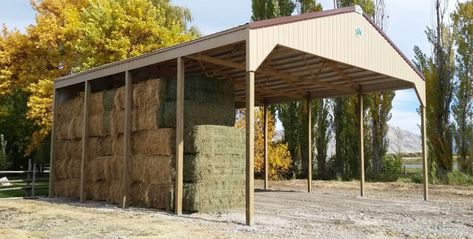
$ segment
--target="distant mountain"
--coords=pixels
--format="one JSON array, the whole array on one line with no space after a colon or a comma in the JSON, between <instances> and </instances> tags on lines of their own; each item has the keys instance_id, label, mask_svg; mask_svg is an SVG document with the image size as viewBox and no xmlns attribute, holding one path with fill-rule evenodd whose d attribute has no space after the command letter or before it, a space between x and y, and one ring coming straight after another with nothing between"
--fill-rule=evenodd
<instances>
[{"instance_id":1,"label":"distant mountain","mask_svg":"<svg viewBox=\"0 0 473 239\"><path fill-rule=\"evenodd\" d=\"M406 153L414 153L421 152L422 150L421 137L418 135L400 128L399 127L389 126L387 136L389 143L388 153L399 153L397 152Z\"/></svg>"},{"instance_id":2,"label":"distant mountain","mask_svg":"<svg viewBox=\"0 0 473 239\"><path fill-rule=\"evenodd\" d=\"M421 145L421 140L420 136L416 134L406 130L404 130L398 127L393 126L389 126L388 130L387 137L389 141L388 153L399 153L397 152L406 153L415 153L423 151ZM328 156L335 154L335 139L332 133L332 136L328 146ZM273 141L278 141L282 140L284 136L284 130L280 130L276 132Z\"/></svg>"}]
</instances>

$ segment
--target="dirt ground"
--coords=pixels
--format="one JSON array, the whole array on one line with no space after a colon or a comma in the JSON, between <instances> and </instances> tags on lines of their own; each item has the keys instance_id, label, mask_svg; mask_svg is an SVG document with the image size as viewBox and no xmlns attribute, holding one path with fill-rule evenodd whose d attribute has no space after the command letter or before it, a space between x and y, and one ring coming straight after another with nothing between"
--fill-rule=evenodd
<instances>
[{"instance_id":1,"label":"dirt ground","mask_svg":"<svg viewBox=\"0 0 473 239\"><path fill-rule=\"evenodd\" d=\"M244 225L244 209L238 209L223 213L207 214L188 214L178 217L163 211L138 208L121 209L113 205L96 202L79 203L73 200L41 198L37 200L11 199L0 199L0 238L250 238L438 238L473 238L473 187L431 186L431 197L429 202L422 201L422 185L395 183L367 183L365 199L358 197L358 182L330 182L314 181L313 193L309 194L305 192L306 182L302 180L294 181L271 182L271 191L256 190L255 225L250 227ZM261 188L263 182L257 181L256 186Z\"/></svg>"}]
</instances>

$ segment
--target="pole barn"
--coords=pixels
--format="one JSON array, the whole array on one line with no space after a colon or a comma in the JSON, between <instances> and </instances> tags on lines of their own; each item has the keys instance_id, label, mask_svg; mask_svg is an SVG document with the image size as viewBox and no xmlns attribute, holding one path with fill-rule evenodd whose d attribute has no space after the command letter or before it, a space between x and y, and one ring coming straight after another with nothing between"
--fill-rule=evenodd
<instances>
[{"instance_id":1,"label":"pole barn","mask_svg":"<svg viewBox=\"0 0 473 239\"><path fill-rule=\"evenodd\" d=\"M124 124L125 126L123 167L126 167L130 148L130 135L131 73L157 71L163 75L172 75L177 80L176 95L175 153L174 208L176 214L182 214L183 195L184 125L183 120L188 109L184 108L184 86L188 81L185 76L193 74L210 75L214 78L231 81L235 89L234 102L235 108L246 108L246 225L254 224L254 127L255 121L254 106L263 106L267 109L270 104L299 101L309 103L311 99L358 95L359 99L359 108L363 107L362 97L364 93L414 88L420 103L422 127L422 146L424 189L424 200L428 200L428 194L425 107L426 103L425 80L409 60L358 6L338 9L261 21L253 22L171 47L155 51L151 53L98 67L90 70L61 78L55 81L54 108L74 91L85 92L83 118L88 116L87 106L91 103L89 98L90 90L105 84L113 84L114 80L118 81L125 80L126 96ZM360 124L360 194L364 196L363 124ZM81 190L83 190L84 164L87 154L87 146L83 146L81 165ZM54 146L57 132L52 131L51 171L53 176L55 151ZM128 184L123 183L123 206L127 205ZM82 130L83 139L87 139L88 129L85 123ZM50 195L53 195L54 181L50 180ZM311 179L308 178L308 192L311 192ZM267 169L267 150L265 150L265 169ZM127 170L123 170L125 182L128 177ZM363 114L358 114L358 120L363 121ZM264 186L267 187L267 175ZM53 123L57 116L55 111ZM307 117L311 122L310 113Z\"/></svg>"}]
</instances>

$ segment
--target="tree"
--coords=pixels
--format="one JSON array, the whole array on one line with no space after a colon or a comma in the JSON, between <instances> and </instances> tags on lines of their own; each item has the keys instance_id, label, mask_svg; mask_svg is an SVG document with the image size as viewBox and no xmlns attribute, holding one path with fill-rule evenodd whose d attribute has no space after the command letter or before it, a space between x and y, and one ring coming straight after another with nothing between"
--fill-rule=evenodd
<instances>
[{"instance_id":1,"label":"tree","mask_svg":"<svg viewBox=\"0 0 473 239\"><path fill-rule=\"evenodd\" d=\"M435 28L427 28L426 32L427 38L433 47L433 56L427 57L417 46L414 48L415 54L415 65L423 74L426 80L427 103L426 108L428 145L429 151L429 158L431 165L434 164L437 173L435 174L441 179L445 179L447 173L452 171L453 166L452 149L452 136L450 120L450 111L453 93L454 56L452 35L449 26L445 25L444 16L446 9L446 3L443 7L441 0L436 0L435 4L436 22Z\"/></svg>"},{"instance_id":2,"label":"tree","mask_svg":"<svg viewBox=\"0 0 473 239\"><path fill-rule=\"evenodd\" d=\"M268 150L269 170L268 174L271 179L280 179L284 178L287 174L292 162L290 154L288 151L287 144L279 142L274 142L274 137L276 133L275 122L275 118L269 110L268 113ZM264 175L264 111L261 107L255 111L256 116L255 133L255 174L262 176Z\"/></svg>"},{"instance_id":3,"label":"tree","mask_svg":"<svg viewBox=\"0 0 473 239\"><path fill-rule=\"evenodd\" d=\"M301 122L300 115L300 109L302 104L299 102L290 102L292 103L280 104L275 106L277 111L277 115L281 122L284 129L284 142L288 144L288 149L292 158L292 163L291 168L292 172L299 176L300 169L302 162L301 157L301 148L302 142L301 138L303 133L303 127L300 122Z\"/></svg>"},{"instance_id":4,"label":"tree","mask_svg":"<svg viewBox=\"0 0 473 239\"><path fill-rule=\"evenodd\" d=\"M273 180L285 178L288 174L291 167L292 161L291 155L288 149L288 145L283 142L275 142L274 137L276 133L275 118L271 111L268 111L268 142L269 178ZM255 175L259 177L263 177L264 173L264 110L258 107L255 111L255 165L254 167ZM245 110L238 110L235 125L238 128L246 128L245 119Z\"/></svg>"},{"instance_id":5,"label":"tree","mask_svg":"<svg viewBox=\"0 0 473 239\"><path fill-rule=\"evenodd\" d=\"M251 20L254 21L270 19L283 16L291 16L295 8L295 3L291 0L252 0L252 15Z\"/></svg>"},{"instance_id":6,"label":"tree","mask_svg":"<svg viewBox=\"0 0 473 239\"><path fill-rule=\"evenodd\" d=\"M378 177L382 173L383 163L383 159L385 158L389 144L387 137L387 132L389 127L387 122L391 119L392 102L395 96L395 92L389 91L385 92L378 92L367 94L367 103L371 124L370 122L371 132L371 148L372 153L371 157L371 172L374 177ZM373 13L373 18L375 22L382 30L384 29L386 17L384 9L385 5L384 0L376 0L375 7Z\"/></svg>"},{"instance_id":7,"label":"tree","mask_svg":"<svg viewBox=\"0 0 473 239\"><path fill-rule=\"evenodd\" d=\"M329 100L321 99L313 101L313 116L315 123L313 134L313 138L315 138L315 147L317 166L317 175L316 175L318 179L329 179L328 171L327 166L327 156L328 146L331 137L330 132L330 105Z\"/></svg>"},{"instance_id":8,"label":"tree","mask_svg":"<svg viewBox=\"0 0 473 239\"><path fill-rule=\"evenodd\" d=\"M28 97L28 93L21 90L16 90L6 95L0 96L0 131L4 136L5 141L8 142L5 148L6 153L6 157L8 160L8 168L18 169L27 167L27 163L24 153L30 142L32 133L37 129L31 120L27 119L26 114L28 110L27 105Z\"/></svg>"},{"instance_id":9,"label":"tree","mask_svg":"<svg viewBox=\"0 0 473 239\"><path fill-rule=\"evenodd\" d=\"M7 169L9 165L9 164L6 152L6 148L7 142L5 139L3 134L0 134L0 169Z\"/></svg>"},{"instance_id":10,"label":"tree","mask_svg":"<svg viewBox=\"0 0 473 239\"><path fill-rule=\"evenodd\" d=\"M333 130L335 133L335 139L336 143L335 148L335 155L332 163L333 169L332 169L338 176L346 179L350 179L358 176L359 168L359 140L357 126L361 123L366 124L366 122L358 122L356 117L359 103L356 97L339 97L334 100L333 109L334 119ZM337 7L344 7L356 5L360 5L365 12L370 16L373 16L375 12L375 6L373 0L337 0ZM365 104L362 114L366 116L368 104ZM364 134L369 135L368 129ZM368 152L371 150L366 150L365 155Z\"/></svg>"},{"instance_id":11,"label":"tree","mask_svg":"<svg viewBox=\"0 0 473 239\"><path fill-rule=\"evenodd\" d=\"M316 1L314 0L297 0L298 10L299 14L322 11L323 9L322 5Z\"/></svg>"},{"instance_id":12,"label":"tree","mask_svg":"<svg viewBox=\"0 0 473 239\"><path fill-rule=\"evenodd\" d=\"M8 94L19 89L28 93L28 118L36 125L36 130L31 137L30 146L25 149L25 154L31 154L49 134L51 127L51 105L53 80L59 77L115 61L121 60L192 39L196 37L197 32L195 28L189 28L188 24L191 17L187 9L171 5L168 0L72 0L33 0L32 5L36 13L36 24L28 26L25 35L17 31L10 31L4 29L0 38L0 82L1 94Z\"/></svg>"},{"instance_id":13,"label":"tree","mask_svg":"<svg viewBox=\"0 0 473 239\"><path fill-rule=\"evenodd\" d=\"M298 168L307 164L302 162L301 158L305 152L307 148L303 142L303 128L302 119L299 117L302 112L302 104L296 102L292 103L278 105L274 107L277 112L278 116L282 123L284 128L284 140L287 144L288 149L292 158L291 169L298 174L301 172ZM290 0L252 0L252 20L255 21L269 19L284 16L290 16L294 11L297 3ZM310 9L304 6L311 1L298 1L300 9ZM304 13L302 10L298 12ZM304 172L307 170L301 170Z\"/></svg>"},{"instance_id":14,"label":"tree","mask_svg":"<svg viewBox=\"0 0 473 239\"><path fill-rule=\"evenodd\" d=\"M373 16L375 12L375 7L376 9L375 2L374 4L373 0L337 0L337 6L340 7L345 7L357 5L361 6L364 12L368 14L369 16Z\"/></svg>"},{"instance_id":15,"label":"tree","mask_svg":"<svg viewBox=\"0 0 473 239\"><path fill-rule=\"evenodd\" d=\"M454 26L454 35L457 48L456 65L457 81L454 100L452 108L453 117L455 120L456 132L455 137L457 152L457 158L460 170L467 174L473 174L473 1L469 1L464 3L459 3L456 10L452 15Z\"/></svg>"}]
</instances>

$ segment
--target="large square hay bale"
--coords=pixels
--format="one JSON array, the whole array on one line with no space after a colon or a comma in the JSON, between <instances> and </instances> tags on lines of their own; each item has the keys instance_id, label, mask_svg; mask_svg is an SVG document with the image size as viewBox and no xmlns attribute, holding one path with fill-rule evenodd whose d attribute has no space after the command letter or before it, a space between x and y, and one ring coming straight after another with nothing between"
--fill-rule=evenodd
<instances>
[{"instance_id":1,"label":"large square hay bale","mask_svg":"<svg viewBox=\"0 0 473 239\"><path fill-rule=\"evenodd\" d=\"M195 126L200 125L216 125L233 126L235 123L235 107L231 105L224 106L218 102L212 103L202 103L189 100L184 101L184 127L186 128ZM161 112L159 116L159 127L164 128L170 127L171 128L175 128L176 124L176 101L167 102L162 105Z\"/></svg>"},{"instance_id":2,"label":"large square hay bale","mask_svg":"<svg viewBox=\"0 0 473 239\"><path fill-rule=\"evenodd\" d=\"M131 136L132 140L131 145L132 150L132 154L136 155L140 154L147 155L156 155L169 156L173 154L175 146L175 129L167 128L161 128L163 129L141 131L133 132Z\"/></svg>"},{"instance_id":3,"label":"large square hay bale","mask_svg":"<svg viewBox=\"0 0 473 239\"><path fill-rule=\"evenodd\" d=\"M112 140L112 136L107 136L105 137L89 137L88 140L88 155L89 159L94 157L97 156L109 156L113 155Z\"/></svg>"},{"instance_id":4,"label":"large square hay bale","mask_svg":"<svg viewBox=\"0 0 473 239\"><path fill-rule=\"evenodd\" d=\"M98 91L100 92L92 92L90 95L89 115L98 115L103 114L104 110L103 103L103 91Z\"/></svg>"},{"instance_id":5,"label":"large square hay bale","mask_svg":"<svg viewBox=\"0 0 473 239\"><path fill-rule=\"evenodd\" d=\"M226 126L204 125L200 125L198 126L186 128L184 132L184 151L191 154L200 153L210 154L243 155L245 154L245 133L244 129Z\"/></svg>"},{"instance_id":6,"label":"large square hay bale","mask_svg":"<svg viewBox=\"0 0 473 239\"><path fill-rule=\"evenodd\" d=\"M160 102L161 79L150 79L150 80L142 81L133 85L132 101L133 107L144 108L151 106L157 106Z\"/></svg>"},{"instance_id":7,"label":"large square hay bale","mask_svg":"<svg viewBox=\"0 0 473 239\"><path fill-rule=\"evenodd\" d=\"M238 186L228 187L228 183L221 181L223 182L210 184L196 183L184 183L184 190L183 209L189 212L210 212L223 211L227 209L242 207L244 204L244 182L241 182Z\"/></svg>"}]
</instances>

